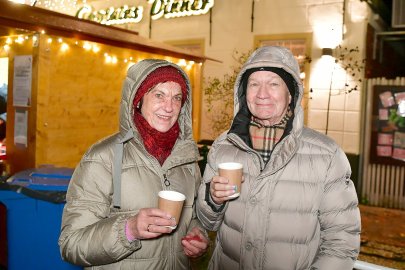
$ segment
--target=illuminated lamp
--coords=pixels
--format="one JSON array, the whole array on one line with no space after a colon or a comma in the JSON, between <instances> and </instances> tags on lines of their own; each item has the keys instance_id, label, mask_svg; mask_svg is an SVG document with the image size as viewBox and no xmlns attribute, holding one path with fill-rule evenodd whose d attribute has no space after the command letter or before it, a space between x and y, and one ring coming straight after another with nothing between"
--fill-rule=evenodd
<instances>
[{"instance_id":1,"label":"illuminated lamp","mask_svg":"<svg viewBox=\"0 0 405 270\"><path fill-rule=\"evenodd\" d=\"M322 48L322 57L333 57L333 49L331 48Z\"/></svg>"}]
</instances>

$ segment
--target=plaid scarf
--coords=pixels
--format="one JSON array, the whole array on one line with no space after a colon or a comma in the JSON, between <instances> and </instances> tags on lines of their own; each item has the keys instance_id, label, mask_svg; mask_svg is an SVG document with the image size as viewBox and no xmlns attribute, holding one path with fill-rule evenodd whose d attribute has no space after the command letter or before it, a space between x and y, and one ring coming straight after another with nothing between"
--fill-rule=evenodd
<instances>
[{"instance_id":1,"label":"plaid scarf","mask_svg":"<svg viewBox=\"0 0 405 270\"><path fill-rule=\"evenodd\" d=\"M257 122L257 121L253 116L249 125L249 131L253 149L257 151L262 157L265 163L267 163L275 146L280 140L284 133L287 123L290 118L292 114L289 108L287 112L280 122L274 125L270 126L266 126Z\"/></svg>"}]
</instances>

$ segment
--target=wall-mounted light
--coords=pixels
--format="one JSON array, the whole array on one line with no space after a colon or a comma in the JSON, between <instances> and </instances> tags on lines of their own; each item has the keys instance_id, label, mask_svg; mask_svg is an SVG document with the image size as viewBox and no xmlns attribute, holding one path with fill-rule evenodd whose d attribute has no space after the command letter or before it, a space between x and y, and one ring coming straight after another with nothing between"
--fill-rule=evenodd
<instances>
[{"instance_id":1,"label":"wall-mounted light","mask_svg":"<svg viewBox=\"0 0 405 270\"><path fill-rule=\"evenodd\" d=\"M331 48L322 48L322 57L326 56L333 57L333 49Z\"/></svg>"}]
</instances>

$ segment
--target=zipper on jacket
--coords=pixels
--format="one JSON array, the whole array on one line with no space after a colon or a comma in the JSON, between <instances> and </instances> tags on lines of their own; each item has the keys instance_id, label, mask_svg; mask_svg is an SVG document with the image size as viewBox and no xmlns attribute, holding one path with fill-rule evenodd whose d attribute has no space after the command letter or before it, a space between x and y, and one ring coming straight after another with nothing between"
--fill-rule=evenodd
<instances>
[{"instance_id":1,"label":"zipper on jacket","mask_svg":"<svg viewBox=\"0 0 405 270\"><path fill-rule=\"evenodd\" d=\"M169 244L168 261L168 265L170 270L176 270L177 266L176 254L174 250L174 248L175 250L174 245L175 247L172 237L168 237L167 240L168 242L169 240ZM163 182L167 189L171 184L170 181L167 177L167 170L166 173L163 173L164 182Z\"/></svg>"},{"instance_id":2,"label":"zipper on jacket","mask_svg":"<svg viewBox=\"0 0 405 270\"><path fill-rule=\"evenodd\" d=\"M246 143L241 140L239 136L234 133L232 133L227 135L227 139L235 145L236 147L240 148L250 154L257 157L258 160L260 165L259 166L260 171L261 171L265 168L265 164L262 157L261 158L260 154L253 149L249 147Z\"/></svg>"},{"instance_id":3,"label":"zipper on jacket","mask_svg":"<svg viewBox=\"0 0 405 270\"><path fill-rule=\"evenodd\" d=\"M163 174L164 179L164 183L166 187L169 187L171 183L170 182L168 179L166 174Z\"/></svg>"}]
</instances>

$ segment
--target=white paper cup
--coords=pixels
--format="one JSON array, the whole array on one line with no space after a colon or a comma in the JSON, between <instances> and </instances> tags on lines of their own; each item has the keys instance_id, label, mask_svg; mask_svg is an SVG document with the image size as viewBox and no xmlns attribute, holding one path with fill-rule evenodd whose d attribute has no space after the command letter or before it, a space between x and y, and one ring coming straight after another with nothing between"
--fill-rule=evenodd
<instances>
[{"instance_id":1,"label":"white paper cup","mask_svg":"<svg viewBox=\"0 0 405 270\"><path fill-rule=\"evenodd\" d=\"M231 162L225 162L227 163L222 163L218 164L219 171L219 175L228 179L229 181L229 185L235 185L236 187L236 192L232 195L227 197L234 198L240 196L241 188L241 184L243 173L243 166L241 163Z\"/></svg>"},{"instance_id":2,"label":"white paper cup","mask_svg":"<svg viewBox=\"0 0 405 270\"><path fill-rule=\"evenodd\" d=\"M158 200L158 208L172 215L175 219L177 224L178 224L180 219L183 206L184 202L186 198L184 194L175 191L163 190L165 191L160 191L158 194L159 199ZM167 226L169 227L173 229L174 229L178 226Z\"/></svg>"}]
</instances>

